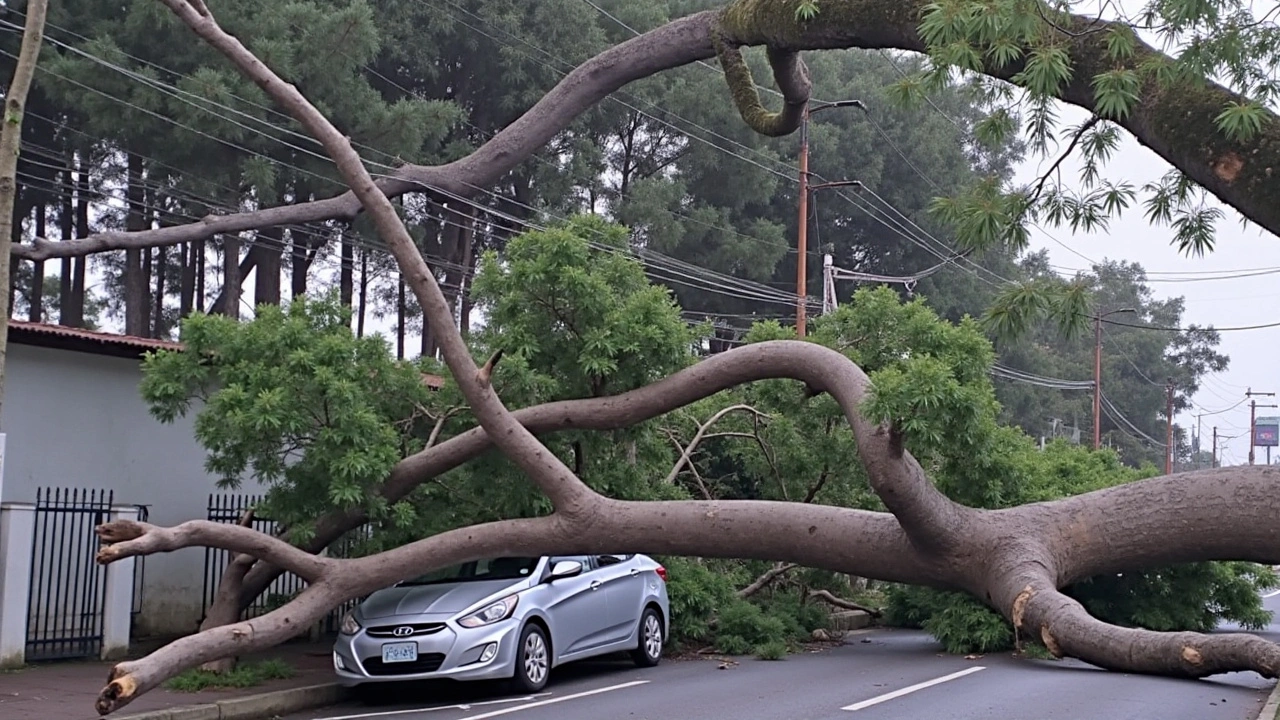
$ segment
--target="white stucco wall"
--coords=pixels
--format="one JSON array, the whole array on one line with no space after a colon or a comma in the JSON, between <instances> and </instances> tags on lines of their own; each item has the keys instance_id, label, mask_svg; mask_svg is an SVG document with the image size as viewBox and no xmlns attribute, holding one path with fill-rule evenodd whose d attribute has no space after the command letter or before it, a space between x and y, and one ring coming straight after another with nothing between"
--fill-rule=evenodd
<instances>
[{"instance_id":1,"label":"white stucco wall","mask_svg":"<svg viewBox=\"0 0 1280 720\"><path fill-rule=\"evenodd\" d=\"M208 495L218 491L214 479L203 470L205 453L193 438L194 413L165 426L150 416L139 394L140 361L65 350L10 344L4 402L0 422L7 436L4 474L0 502L34 502L37 487L95 488L113 489L116 504L149 504L151 522L162 526L205 517ZM173 634L193 631L200 617L203 586L204 549L194 548L149 557L145 563L143 606L137 622L139 634Z\"/></svg>"}]
</instances>

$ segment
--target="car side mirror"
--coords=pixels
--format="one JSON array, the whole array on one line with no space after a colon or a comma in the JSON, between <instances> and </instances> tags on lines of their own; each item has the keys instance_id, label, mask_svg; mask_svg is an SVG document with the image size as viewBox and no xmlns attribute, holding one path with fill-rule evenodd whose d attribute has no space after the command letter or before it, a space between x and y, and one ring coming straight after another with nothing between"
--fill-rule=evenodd
<instances>
[{"instance_id":1,"label":"car side mirror","mask_svg":"<svg viewBox=\"0 0 1280 720\"><path fill-rule=\"evenodd\" d=\"M557 562L552 568L549 579L551 581L577 576L583 572L583 565L580 561L567 560Z\"/></svg>"}]
</instances>

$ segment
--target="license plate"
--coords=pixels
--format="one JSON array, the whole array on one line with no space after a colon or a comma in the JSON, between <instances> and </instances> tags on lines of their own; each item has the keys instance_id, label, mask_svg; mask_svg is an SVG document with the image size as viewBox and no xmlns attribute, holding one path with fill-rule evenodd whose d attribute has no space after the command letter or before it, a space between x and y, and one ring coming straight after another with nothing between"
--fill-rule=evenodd
<instances>
[{"instance_id":1,"label":"license plate","mask_svg":"<svg viewBox=\"0 0 1280 720\"><path fill-rule=\"evenodd\" d=\"M418 660L418 648L416 642L405 642L401 643L389 643L381 645L383 663L393 663L412 662Z\"/></svg>"}]
</instances>

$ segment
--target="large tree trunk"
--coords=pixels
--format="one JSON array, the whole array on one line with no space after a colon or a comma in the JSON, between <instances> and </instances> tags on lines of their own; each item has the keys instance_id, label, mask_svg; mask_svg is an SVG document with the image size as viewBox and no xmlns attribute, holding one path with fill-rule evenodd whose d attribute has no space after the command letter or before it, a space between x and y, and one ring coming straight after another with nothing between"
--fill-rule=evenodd
<instances>
[{"instance_id":1,"label":"large tree trunk","mask_svg":"<svg viewBox=\"0 0 1280 720\"><path fill-rule=\"evenodd\" d=\"M248 277L249 273L256 269L259 260L266 250L258 243L252 243L243 258L239 261L237 275L241 282L237 287L237 297L242 296L242 286L244 278ZM209 314L225 314L227 301L225 290L215 298L209 309Z\"/></svg>"},{"instance_id":2,"label":"large tree trunk","mask_svg":"<svg viewBox=\"0 0 1280 720\"><path fill-rule=\"evenodd\" d=\"M367 298L369 282L368 265L368 250L366 245L361 244L360 251L360 274L359 297L357 313L357 327L356 331L357 337L363 338L364 336L367 307Z\"/></svg>"}]
</instances>

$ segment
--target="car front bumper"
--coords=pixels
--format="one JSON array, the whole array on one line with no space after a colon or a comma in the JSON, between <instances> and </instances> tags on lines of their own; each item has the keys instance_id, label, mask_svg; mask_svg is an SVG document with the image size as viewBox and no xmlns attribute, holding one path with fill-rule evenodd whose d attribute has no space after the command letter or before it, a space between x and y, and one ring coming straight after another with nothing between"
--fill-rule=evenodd
<instances>
[{"instance_id":1,"label":"car front bumper","mask_svg":"<svg viewBox=\"0 0 1280 720\"><path fill-rule=\"evenodd\" d=\"M369 637L364 628L352 636L340 635L333 649L333 663L339 684L349 687L362 684L413 680L448 679L471 681L511 678L514 674L519 628L517 620L509 619L481 628L461 628L450 623L438 632L410 638ZM417 645L417 661L402 663L382 663L382 648L383 644L413 642ZM380 625L393 624L379 620Z\"/></svg>"}]
</instances>

